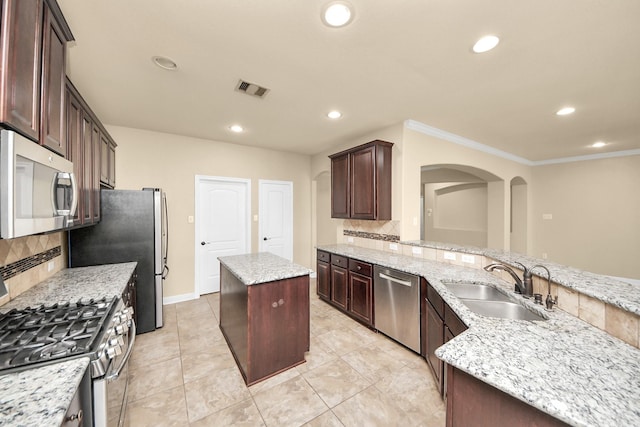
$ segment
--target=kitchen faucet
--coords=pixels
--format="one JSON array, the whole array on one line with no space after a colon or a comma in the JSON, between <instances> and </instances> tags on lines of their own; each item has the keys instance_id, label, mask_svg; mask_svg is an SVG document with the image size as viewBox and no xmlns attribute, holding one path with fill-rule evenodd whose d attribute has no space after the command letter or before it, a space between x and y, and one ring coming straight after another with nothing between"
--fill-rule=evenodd
<instances>
[{"instance_id":1,"label":"kitchen faucet","mask_svg":"<svg viewBox=\"0 0 640 427\"><path fill-rule=\"evenodd\" d=\"M525 298L529 298L533 293L532 278L530 271L522 264L516 261L516 264L520 265L523 269L523 277L524 281L519 278L512 268L505 264L500 262L494 262L484 267L484 270L491 272L491 271L498 270L506 271L508 273L512 276L515 282L515 292L522 294Z\"/></svg>"},{"instance_id":2,"label":"kitchen faucet","mask_svg":"<svg viewBox=\"0 0 640 427\"><path fill-rule=\"evenodd\" d=\"M548 293L545 301L547 310L552 310L554 305L557 304L558 297L552 298L551 294L550 279L550 274L549 269L544 266L539 264L530 268L528 271L529 276L531 276L531 271L536 268L539 267L543 268L547 273ZM525 271L526 275L527 271Z\"/></svg>"}]
</instances>

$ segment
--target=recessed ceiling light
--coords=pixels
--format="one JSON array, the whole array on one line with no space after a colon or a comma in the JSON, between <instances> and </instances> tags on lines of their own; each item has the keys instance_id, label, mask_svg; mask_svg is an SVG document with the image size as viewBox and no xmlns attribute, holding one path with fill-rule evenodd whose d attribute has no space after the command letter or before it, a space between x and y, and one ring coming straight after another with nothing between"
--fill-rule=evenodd
<instances>
[{"instance_id":1,"label":"recessed ceiling light","mask_svg":"<svg viewBox=\"0 0 640 427\"><path fill-rule=\"evenodd\" d=\"M353 8L347 1L334 1L327 4L322 11L322 21L327 25L331 27L340 27L345 26L351 22L352 22L354 15Z\"/></svg>"},{"instance_id":2,"label":"recessed ceiling light","mask_svg":"<svg viewBox=\"0 0 640 427\"><path fill-rule=\"evenodd\" d=\"M336 110L332 111L331 110L328 114L327 112L327 117L331 118L332 119L337 119L341 117L342 115L342 113Z\"/></svg>"},{"instance_id":3,"label":"recessed ceiling light","mask_svg":"<svg viewBox=\"0 0 640 427\"><path fill-rule=\"evenodd\" d=\"M473 47L473 51L476 53L483 53L488 51L496 47L499 43L499 39L497 36L489 35L483 37L476 42Z\"/></svg>"},{"instance_id":4,"label":"recessed ceiling light","mask_svg":"<svg viewBox=\"0 0 640 427\"><path fill-rule=\"evenodd\" d=\"M573 107L568 106L562 108L556 112L557 115L562 116L571 114L575 112L575 108Z\"/></svg>"},{"instance_id":5,"label":"recessed ceiling light","mask_svg":"<svg viewBox=\"0 0 640 427\"><path fill-rule=\"evenodd\" d=\"M240 125L235 124L229 127L229 128L232 132L239 133L243 132L244 130L244 128Z\"/></svg>"},{"instance_id":6,"label":"recessed ceiling light","mask_svg":"<svg viewBox=\"0 0 640 427\"><path fill-rule=\"evenodd\" d=\"M153 63L159 67L168 70L172 71L178 69L177 65L174 61L169 58L162 56L153 56L152 59Z\"/></svg>"},{"instance_id":7,"label":"recessed ceiling light","mask_svg":"<svg viewBox=\"0 0 640 427\"><path fill-rule=\"evenodd\" d=\"M599 141L592 144L591 147L596 148L600 148L606 146L604 145L608 145L606 143L602 141Z\"/></svg>"}]
</instances>

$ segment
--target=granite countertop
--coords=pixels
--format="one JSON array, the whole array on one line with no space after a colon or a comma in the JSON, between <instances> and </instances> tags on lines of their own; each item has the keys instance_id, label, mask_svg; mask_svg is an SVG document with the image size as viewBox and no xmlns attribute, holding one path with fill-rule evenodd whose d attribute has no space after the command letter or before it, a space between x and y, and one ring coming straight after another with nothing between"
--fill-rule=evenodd
<instances>
[{"instance_id":1,"label":"granite countertop","mask_svg":"<svg viewBox=\"0 0 640 427\"><path fill-rule=\"evenodd\" d=\"M0 376L0 425L16 427L31 427L35 426L44 427L58 427L63 423L65 414L90 362L89 358L83 357Z\"/></svg>"},{"instance_id":2,"label":"granite countertop","mask_svg":"<svg viewBox=\"0 0 640 427\"><path fill-rule=\"evenodd\" d=\"M424 277L458 315L469 329L438 349L435 354L444 361L500 390L569 424L577 426L640 425L640 350L558 309L548 311L513 293L513 285L483 270L463 267L375 250L345 245L326 245L318 249L418 275ZM448 282L467 282L490 285L501 290L515 301L526 306L544 317L546 321L526 321L491 318L478 315L471 311L444 286Z\"/></svg>"},{"instance_id":3,"label":"granite countertop","mask_svg":"<svg viewBox=\"0 0 640 427\"><path fill-rule=\"evenodd\" d=\"M64 359L59 363L24 370L0 376L0 425L21 426L61 426L63 417L89 363L89 359L84 357L70 360ZM14 308L18 309L45 304L61 303L117 296L122 294L137 264L136 262L74 268L62 270L50 278L38 284L1 307L0 312L7 312Z\"/></svg>"},{"instance_id":4,"label":"granite countertop","mask_svg":"<svg viewBox=\"0 0 640 427\"><path fill-rule=\"evenodd\" d=\"M80 300L99 299L105 297L121 296L137 264L136 262L73 268L62 270L50 278L43 281L7 303L0 307L0 312L6 312L14 308L22 308L44 304L49 305L59 303L74 302Z\"/></svg>"},{"instance_id":5,"label":"granite countertop","mask_svg":"<svg viewBox=\"0 0 640 427\"><path fill-rule=\"evenodd\" d=\"M312 270L294 263L286 259L271 253L265 252L232 256L218 257L220 263L226 267L245 285L253 285L307 275L312 274Z\"/></svg>"},{"instance_id":6,"label":"granite countertop","mask_svg":"<svg viewBox=\"0 0 640 427\"><path fill-rule=\"evenodd\" d=\"M462 252L485 256L507 264L515 268L521 269L520 263L530 268L536 265L542 264L549 269L552 281L581 293L635 314L640 315L640 286L629 283L606 276L585 271L529 256L502 250L463 246L438 242L422 241L406 241L401 244L424 247L456 252ZM534 274L546 279L546 274L543 269L534 270Z\"/></svg>"}]
</instances>

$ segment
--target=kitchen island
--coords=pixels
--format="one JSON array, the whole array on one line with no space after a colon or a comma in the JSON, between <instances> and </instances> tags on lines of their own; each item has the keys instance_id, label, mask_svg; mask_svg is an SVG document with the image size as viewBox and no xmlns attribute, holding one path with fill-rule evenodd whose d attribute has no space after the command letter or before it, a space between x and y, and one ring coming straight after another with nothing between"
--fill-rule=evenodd
<instances>
[{"instance_id":1,"label":"kitchen island","mask_svg":"<svg viewBox=\"0 0 640 427\"><path fill-rule=\"evenodd\" d=\"M221 270L220 279L220 328L226 340L247 385L251 385L304 362L304 355L309 349L310 337L309 314L309 278L310 270L270 253L256 253L243 255L220 257Z\"/></svg>"}]
</instances>

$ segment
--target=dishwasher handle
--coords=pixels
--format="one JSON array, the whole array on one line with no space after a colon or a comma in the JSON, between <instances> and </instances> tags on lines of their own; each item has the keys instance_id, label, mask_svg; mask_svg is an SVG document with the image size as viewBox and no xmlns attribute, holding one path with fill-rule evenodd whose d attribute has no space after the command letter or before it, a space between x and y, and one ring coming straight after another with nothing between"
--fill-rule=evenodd
<instances>
[{"instance_id":1,"label":"dishwasher handle","mask_svg":"<svg viewBox=\"0 0 640 427\"><path fill-rule=\"evenodd\" d=\"M379 273L379 277L386 280L390 281L394 283L409 287L413 286L412 285L412 282L399 279L388 275L383 273Z\"/></svg>"}]
</instances>

